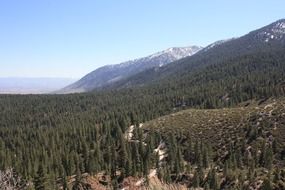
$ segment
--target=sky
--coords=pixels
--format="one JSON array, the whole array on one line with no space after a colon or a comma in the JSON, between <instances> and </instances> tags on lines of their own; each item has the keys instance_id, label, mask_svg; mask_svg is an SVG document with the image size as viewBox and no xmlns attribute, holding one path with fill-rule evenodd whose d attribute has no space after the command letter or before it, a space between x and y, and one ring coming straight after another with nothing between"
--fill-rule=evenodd
<instances>
[{"instance_id":1,"label":"sky","mask_svg":"<svg viewBox=\"0 0 285 190\"><path fill-rule=\"evenodd\" d=\"M97 68L104 65L113 64L145 56L172 47L180 47L194 45L205 46L218 40L241 36L253 30L285 17L285 0L197 0L193 1L187 0L0 0L0 77L56 77L79 78Z\"/></svg>"}]
</instances>

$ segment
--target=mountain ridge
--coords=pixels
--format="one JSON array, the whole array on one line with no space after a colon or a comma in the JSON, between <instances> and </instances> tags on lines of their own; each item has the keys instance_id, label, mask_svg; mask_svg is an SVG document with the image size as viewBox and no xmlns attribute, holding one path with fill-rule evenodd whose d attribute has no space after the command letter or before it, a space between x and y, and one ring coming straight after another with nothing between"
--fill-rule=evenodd
<instances>
[{"instance_id":1,"label":"mountain ridge","mask_svg":"<svg viewBox=\"0 0 285 190\"><path fill-rule=\"evenodd\" d=\"M197 46L181 47L183 48L175 47L169 48L163 51L155 53L149 56L136 59L113 65L107 65L99 68L91 72L78 81L58 91L58 93L75 93L86 92L94 90L109 89L120 88L145 85L150 81L157 81L161 79L160 75L164 72L174 75L180 70L185 73L193 69L205 66L212 60L212 62L218 62L222 59L253 53L259 51L266 51L274 46L275 47L285 44L285 40L284 36L285 32L285 19L280 19L268 25L252 31L240 37L235 37L224 40L219 40L209 45L204 48ZM137 84L131 80L137 77L140 78L147 78L141 83Z\"/></svg>"},{"instance_id":2,"label":"mountain ridge","mask_svg":"<svg viewBox=\"0 0 285 190\"><path fill-rule=\"evenodd\" d=\"M110 65L106 65L99 68L93 71L86 75L78 81L56 92L58 93L70 93L85 92L104 87L104 86L109 85L122 79L133 75L148 69L153 68L160 67L169 63L185 57L193 55L203 48L199 46L189 46L187 47L175 47L169 48L163 51L158 52L148 56L128 61L118 64Z\"/></svg>"},{"instance_id":3,"label":"mountain ridge","mask_svg":"<svg viewBox=\"0 0 285 190\"><path fill-rule=\"evenodd\" d=\"M107 87L110 89L122 88L146 85L155 82L161 82L166 78L171 78L184 75L189 75L192 73L209 66L229 61L236 58L258 53L263 52L272 52L277 51L285 47L285 19L281 19L268 25L258 29L250 32L240 37L235 38L231 38L227 40L220 40L213 43L207 46L192 56L181 59L156 69L151 68L151 69L142 72ZM270 33L270 39L268 39L268 31L274 31ZM261 36L266 32L267 30L266 36ZM272 34L276 37L271 38Z\"/></svg>"}]
</instances>

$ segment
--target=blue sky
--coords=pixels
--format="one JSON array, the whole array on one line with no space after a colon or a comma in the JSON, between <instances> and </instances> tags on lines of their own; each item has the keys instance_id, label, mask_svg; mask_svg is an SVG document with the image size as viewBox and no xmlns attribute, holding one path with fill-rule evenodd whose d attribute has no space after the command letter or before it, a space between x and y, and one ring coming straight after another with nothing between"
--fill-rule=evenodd
<instances>
[{"instance_id":1,"label":"blue sky","mask_svg":"<svg viewBox=\"0 0 285 190\"><path fill-rule=\"evenodd\" d=\"M67 77L78 78L102 65L118 63L150 54L170 47L196 45L205 46L217 40L240 36L248 32L285 17L285 0L201 0L197 1L183 0L64 0L0 0L0 77L9 77L13 76L24 77Z\"/></svg>"}]
</instances>

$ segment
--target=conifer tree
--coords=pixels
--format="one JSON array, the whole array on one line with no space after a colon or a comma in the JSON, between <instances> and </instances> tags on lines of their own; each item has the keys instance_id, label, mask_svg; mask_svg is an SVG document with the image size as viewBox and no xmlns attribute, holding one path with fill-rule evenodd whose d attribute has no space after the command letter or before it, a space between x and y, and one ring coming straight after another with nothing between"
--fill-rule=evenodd
<instances>
[{"instance_id":1,"label":"conifer tree","mask_svg":"<svg viewBox=\"0 0 285 190\"><path fill-rule=\"evenodd\" d=\"M192 183L194 188L196 188L200 187L200 182L199 175L197 171L195 171L193 178L193 183Z\"/></svg>"},{"instance_id":2,"label":"conifer tree","mask_svg":"<svg viewBox=\"0 0 285 190\"><path fill-rule=\"evenodd\" d=\"M81 173L79 167L77 167L76 172L75 182L74 183L72 187L72 190L76 190L80 189L81 185L82 179Z\"/></svg>"},{"instance_id":3,"label":"conifer tree","mask_svg":"<svg viewBox=\"0 0 285 190\"><path fill-rule=\"evenodd\" d=\"M265 150L264 161L264 165L267 169L271 170L272 169L273 155L272 149L273 148L269 147Z\"/></svg>"},{"instance_id":4,"label":"conifer tree","mask_svg":"<svg viewBox=\"0 0 285 190\"><path fill-rule=\"evenodd\" d=\"M261 189L264 190L272 190L273 189L272 186L270 172L263 182Z\"/></svg>"},{"instance_id":5,"label":"conifer tree","mask_svg":"<svg viewBox=\"0 0 285 190\"><path fill-rule=\"evenodd\" d=\"M215 169L211 169L209 173L209 183L210 189L217 190L218 190L218 182L217 178L216 171Z\"/></svg>"},{"instance_id":6,"label":"conifer tree","mask_svg":"<svg viewBox=\"0 0 285 190\"><path fill-rule=\"evenodd\" d=\"M46 188L46 179L43 167L41 163L40 163L38 167L38 169L36 175L34 179L34 186L35 190L45 190Z\"/></svg>"},{"instance_id":7,"label":"conifer tree","mask_svg":"<svg viewBox=\"0 0 285 190\"><path fill-rule=\"evenodd\" d=\"M204 149L203 152L203 168L208 168L209 166L209 162L208 153L206 149Z\"/></svg>"}]
</instances>

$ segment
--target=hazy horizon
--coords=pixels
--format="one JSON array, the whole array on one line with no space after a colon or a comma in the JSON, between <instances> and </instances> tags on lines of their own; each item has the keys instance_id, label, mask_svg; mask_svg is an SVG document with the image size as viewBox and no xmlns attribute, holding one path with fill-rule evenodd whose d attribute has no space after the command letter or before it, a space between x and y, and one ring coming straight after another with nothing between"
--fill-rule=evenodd
<instances>
[{"instance_id":1,"label":"hazy horizon","mask_svg":"<svg viewBox=\"0 0 285 190\"><path fill-rule=\"evenodd\" d=\"M64 87L76 81L78 79L65 78L61 78L41 77L40 78L34 77L0 77L0 94L40 94L51 93Z\"/></svg>"}]
</instances>

